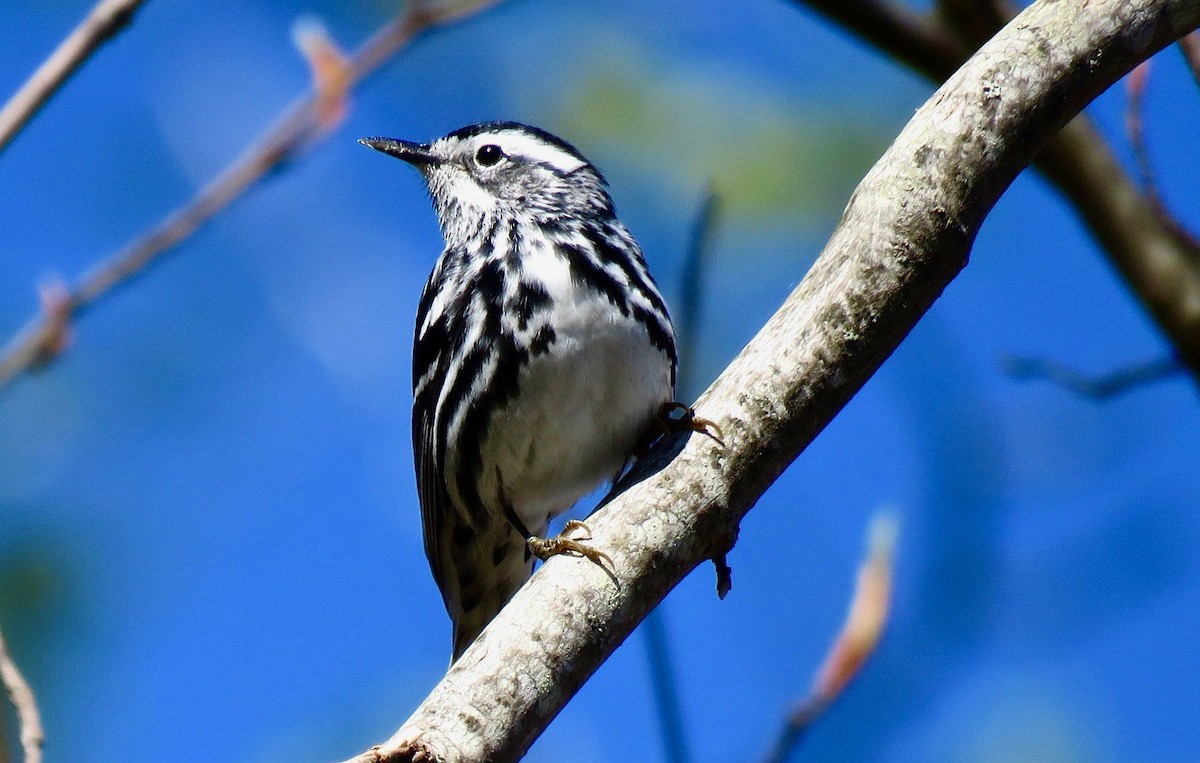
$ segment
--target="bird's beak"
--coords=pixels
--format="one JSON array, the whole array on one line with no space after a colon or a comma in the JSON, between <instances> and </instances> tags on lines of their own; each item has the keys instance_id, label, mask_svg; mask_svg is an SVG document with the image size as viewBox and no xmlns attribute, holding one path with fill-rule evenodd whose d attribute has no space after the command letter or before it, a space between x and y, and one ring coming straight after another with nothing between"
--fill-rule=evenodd
<instances>
[{"instance_id":1,"label":"bird's beak","mask_svg":"<svg viewBox=\"0 0 1200 763\"><path fill-rule=\"evenodd\" d=\"M440 158L433 153L429 145L397 139L375 137L377 138L363 138L358 141L359 143L400 159L418 168L422 168L440 162Z\"/></svg>"}]
</instances>

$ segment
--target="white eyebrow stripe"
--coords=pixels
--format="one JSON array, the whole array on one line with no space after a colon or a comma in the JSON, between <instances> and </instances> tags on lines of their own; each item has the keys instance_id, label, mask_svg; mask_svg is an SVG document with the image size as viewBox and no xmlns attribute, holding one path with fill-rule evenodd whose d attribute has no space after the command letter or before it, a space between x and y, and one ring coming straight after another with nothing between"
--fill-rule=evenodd
<instances>
[{"instance_id":1,"label":"white eyebrow stripe","mask_svg":"<svg viewBox=\"0 0 1200 763\"><path fill-rule=\"evenodd\" d=\"M504 132L496 134L476 136L476 147L492 143L499 145L506 155L523 157L533 161L547 164L565 174L575 171L587 163L557 146L545 142L532 136L517 132Z\"/></svg>"}]
</instances>

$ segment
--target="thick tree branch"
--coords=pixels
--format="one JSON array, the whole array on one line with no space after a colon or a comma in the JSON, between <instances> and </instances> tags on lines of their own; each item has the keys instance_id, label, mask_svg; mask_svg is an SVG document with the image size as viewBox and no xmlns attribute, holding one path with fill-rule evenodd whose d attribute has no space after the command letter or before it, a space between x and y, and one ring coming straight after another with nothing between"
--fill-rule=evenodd
<instances>
[{"instance_id":1,"label":"thick tree branch","mask_svg":"<svg viewBox=\"0 0 1200 763\"><path fill-rule=\"evenodd\" d=\"M266 133L192 199L146 233L88 271L73 288L64 288L48 299L43 295L43 312L29 320L25 327L0 351L0 390L18 375L54 360L65 346L70 321L80 316L87 308L139 274L195 232L265 176L328 131L331 109L329 94L320 87L324 69L316 69L317 88L295 101ZM419 34L493 5L497 0L450 0L441 3L411 2L408 10L378 30L345 61L345 71L332 78L343 91L367 76Z\"/></svg>"},{"instance_id":2,"label":"thick tree branch","mask_svg":"<svg viewBox=\"0 0 1200 763\"><path fill-rule=\"evenodd\" d=\"M46 102L92 53L128 24L143 0L100 0L87 16L42 64L0 111L0 153Z\"/></svg>"},{"instance_id":3,"label":"thick tree branch","mask_svg":"<svg viewBox=\"0 0 1200 763\"><path fill-rule=\"evenodd\" d=\"M40 763L42 758L41 751L44 740L44 734L34 693L10 656L2 633L0 633L0 682L4 687L16 711L21 742L25 763Z\"/></svg>"},{"instance_id":4,"label":"thick tree branch","mask_svg":"<svg viewBox=\"0 0 1200 763\"><path fill-rule=\"evenodd\" d=\"M697 403L699 410L724 428L725 449L704 437L669 441L679 452L655 451L645 468L659 470L632 486L589 519L595 545L612 555L616 582L597 566L562 557L551 558L525 585L391 739L354 759L358 763L389 761L504 761L517 759L582 684L657 603L694 567L732 547L740 520L773 481L879 367L963 266L982 218L1043 143L1098 94L1138 62L1200 24L1200 0L1045 0L1034 4L987 44L926 103L858 187L829 243L803 282Z\"/></svg>"},{"instance_id":5,"label":"thick tree branch","mask_svg":"<svg viewBox=\"0 0 1200 763\"><path fill-rule=\"evenodd\" d=\"M1156 206L1131 179L1086 116L1078 116L1046 144L1034 164L1076 209L1111 261L1150 313L1196 381L1200 383L1200 252L1187 238L1179 236L1159 214ZM979 34L978 27L961 31L936 19L896 9L890 2L855 0L857 13L847 13L840 0L796 0L828 17L934 81L942 82L966 57L953 49L967 50L974 44L963 39Z\"/></svg>"}]
</instances>

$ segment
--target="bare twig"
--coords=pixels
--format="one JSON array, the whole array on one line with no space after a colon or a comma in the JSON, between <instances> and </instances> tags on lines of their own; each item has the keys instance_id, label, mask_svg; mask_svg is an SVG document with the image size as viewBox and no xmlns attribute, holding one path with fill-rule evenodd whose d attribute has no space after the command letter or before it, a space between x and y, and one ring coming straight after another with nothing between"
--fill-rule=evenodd
<instances>
[{"instance_id":1,"label":"bare twig","mask_svg":"<svg viewBox=\"0 0 1200 763\"><path fill-rule=\"evenodd\" d=\"M1034 164L1073 205L1113 263L1171 343L1195 381L1200 382L1200 250L1163 222L1156 208L1128 176L1109 147L1085 116L1078 116L1047 142ZM855 0L852 4L836 0L793 0L814 9L939 83L960 65L974 45L960 36L960 31L932 17L917 14L885 0Z\"/></svg>"},{"instance_id":2,"label":"bare twig","mask_svg":"<svg viewBox=\"0 0 1200 763\"><path fill-rule=\"evenodd\" d=\"M46 102L89 56L131 21L135 12L145 0L100 0L87 16L42 64L0 111L0 153Z\"/></svg>"},{"instance_id":3,"label":"bare twig","mask_svg":"<svg viewBox=\"0 0 1200 763\"><path fill-rule=\"evenodd\" d=\"M868 533L867 553L858 573L856 586L847 617L822 666L815 677L809 695L789 713L772 752L766 758L767 763L782 763L789 758L812 725L843 692L878 646L886 624L890 607L894 550L898 529L895 518L887 514L878 514L873 518Z\"/></svg>"},{"instance_id":4,"label":"bare twig","mask_svg":"<svg viewBox=\"0 0 1200 763\"><path fill-rule=\"evenodd\" d=\"M889 0L796 0L797 4L808 6L895 57L901 62L923 73L930 73L942 80L948 77L971 52L939 18L913 10L903 3Z\"/></svg>"},{"instance_id":5,"label":"bare twig","mask_svg":"<svg viewBox=\"0 0 1200 763\"><path fill-rule=\"evenodd\" d=\"M1185 36L1179 41L1178 46L1184 57L1195 80L1200 84L1200 32L1194 32Z\"/></svg>"},{"instance_id":6,"label":"bare twig","mask_svg":"<svg viewBox=\"0 0 1200 763\"><path fill-rule=\"evenodd\" d=\"M330 82L346 89L372 72L417 35L493 5L498 0L467 0L458 2L411 4L408 10L379 29L347 59L342 77L316 78L318 85L287 108L273 126L257 141L185 205L167 216L155 227L88 271L57 306L58 310L37 315L0 351L0 389L13 380L16 376L54 360L63 348L66 325L118 286L126 283L201 227L259 180L330 130ZM320 63L313 62L316 74L321 75Z\"/></svg>"},{"instance_id":7,"label":"bare twig","mask_svg":"<svg viewBox=\"0 0 1200 763\"><path fill-rule=\"evenodd\" d=\"M689 239L680 280L680 291L675 323L679 359L676 386L679 399L691 400L695 395L695 363L700 309L703 302L705 265L711 248L717 215L717 200L711 186L704 195ZM663 740L664 758L672 763L684 763L691 759L678 693L672 650L663 610L660 605L647 615L642 627L651 682Z\"/></svg>"},{"instance_id":8,"label":"bare twig","mask_svg":"<svg viewBox=\"0 0 1200 763\"><path fill-rule=\"evenodd\" d=\"M998 0L936 0L936 16L953 28L959 40L972 49L979 47L1015 15L1015 10Z\"/></svg>"},{"instance_id":9,"label":"bare twig","mask_svg":"<svg viewBox=\"0 0 1200 763\"><path fill-rule=\"evenodd\" d=\"M0 681L4 686L16 711L25 763L41 763L41 749L44 742L44 734L34 693L12 659L2 633L0 633Z\"/></svg>"},{"instance_id":10,"label":"bare twig","mask_svg":"<svg viewBox=\"0 0 1200 763\"><path fill-rule=\"evenodd\" d=\"M1155 176L1146 143L1143 116L1145 93L1151 70L1151 61L1145 61L1138 65L1125 79L1125 86L1127 98L1125 117L1126 131L1137 162L1141 183L1149 199L1156 204L1161 204Z\"/></svg>"},{"instance_id":11,"label":"bare twig","mask_svg":"<svg viewBox=\"0 0 1200 763\"><path fill-rule=\"evenodd\" d=\"M680 280L680 296L676 316L677 342L679 349L679 374L676 387L681 390L681 399L692 399L696 391L695 369L697 340L704 287L703 282L707 261L711 253L720 207L715 191L709 186L703 197L689 239Z\"/></svg>"},{"instance_id":12,"label":"bare twig","mask_svg":"<svg viewBox=\"0 0 1200 763\"><path fill-rule=\"evenodd\" d=\"M1132 365L1098 376L1090 376L1066 365L1049 359L1010 357L1003 360L1002 365L1007 374L1017 380L1046 380L1082 397L1097 400L1107 400L1159 381L1183 374L1185 370L1177 358L1163 358Z\"/></svg>"},{"instance_id":13,"label":"bare twig","mask_svg":"<svg viewBox=\"0 0 1200 763\"><path fill-rule=\"evenodd\" d=\"M668 631L661 605L648 614L641 628L646 648L648 666L655 704L658 714L665 760L671 763L685 763L691 759L681 708L673 658Z\"/></svg>"},{"instance_id":14,"label":"bare twig","mask_svg":"<svg viewBox=\"0 0 1200 763\"><path fill-rule=\"evenodd\" d=\"M657 603L695 567L727 549L743 517L772 482L830 421L893 351L966 263L969 249L986 214L1044 141L1137 63L1200 24L1200 0L1057 0L1033 4L965 64L916 115L855 191L827 247L786 302L697 402L697 409L724 429L725 448L704 437L668 436L646 458L626 490L589 518L594 544L610 553L617 585L600 569L558 556L545 563L502 610L391 739L354 758L355 763L516 760L584 682ZM1003 80L1003 92L984 86Z\"/></svg>"},{"instance_id":15,"label":"bare twig","mask_svg":"<svg viewBox=\"0 0 1200 763\"><path fill-rule=\"evenodd\" d=\"M1141 183L1148 203L1152 206L1163 225L1178 239L1193 251L1200 252L1200 242L1167 207L1159 189L1145 134L1144 105L1152 65L1152 61L1144 61L1126 77L1127 106L1125 116L1126 129L1138 167Z\"/></svg>"}]
</instances>

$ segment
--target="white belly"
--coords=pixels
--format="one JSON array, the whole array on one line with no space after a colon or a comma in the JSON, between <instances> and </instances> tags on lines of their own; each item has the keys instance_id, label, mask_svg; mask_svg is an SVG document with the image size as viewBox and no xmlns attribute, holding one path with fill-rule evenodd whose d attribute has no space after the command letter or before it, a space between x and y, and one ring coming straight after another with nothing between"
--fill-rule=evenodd
<instances>
[{"instance_id":1,"label":"white belly","mask_svg":"<svg viewBox=\"0 0 1200 763\"><path fill-rule=\"evenodd\" d=\"M494 415L487 430L484 473L480 475L480 496L504 495L530 531L543 534L546 522L618 472L664 402L671 400L671 371L666 354L651 345L641 325L619 314L600 298L592 297L574 305L570 321L555 320L557 340L550 352L532 359L520 376L517 394L507 407Z\"/></svg>"}]
</instances>

